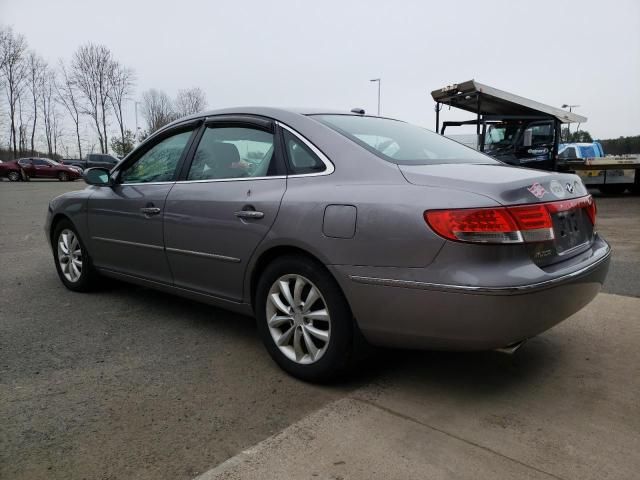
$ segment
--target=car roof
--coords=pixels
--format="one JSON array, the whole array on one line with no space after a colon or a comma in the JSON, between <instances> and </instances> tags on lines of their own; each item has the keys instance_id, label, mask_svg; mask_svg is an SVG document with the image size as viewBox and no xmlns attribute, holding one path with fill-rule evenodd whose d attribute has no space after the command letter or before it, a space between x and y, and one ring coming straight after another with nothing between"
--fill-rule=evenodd
<instances>
[{"instance_id":1,"label":"car roof","mask_svg":"<svg viewBox=\"0 0 640 480\"><path fill-rule=\"evenodd\" d=\"M167 125L158 131L161 131L186 121L218 115L252 115L268 117L284 122L291 119L296 116L302 116L326 114L349 115L360 115L349 111L331 108L302 108L298 107L286 108L255 106L247 106L243 107L235 107L211 110L180 118Z\"/></svg>"}]
</instances>

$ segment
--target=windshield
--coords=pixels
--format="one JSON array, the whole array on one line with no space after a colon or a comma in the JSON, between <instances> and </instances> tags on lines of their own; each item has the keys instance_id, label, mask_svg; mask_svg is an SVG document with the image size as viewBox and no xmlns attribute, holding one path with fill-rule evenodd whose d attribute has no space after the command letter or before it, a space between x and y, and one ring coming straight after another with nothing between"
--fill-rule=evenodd
<instances>
[{"instance_id":1,"label":"windshield","mask_svg":"<svg viewBox=\"0 0 640 480\"><path fill-rule=\"evenodd\" d=\"M313 115L314 118L350 139L383 159L397 164L412 165L422 165L448 163L481 163L486 164L498 162L474 150L431 131L400 121L389 119L356 115Z\"/></svg>"},{"instance_id":2,"label":"windshield","mask_svg":"<svg viewBox=\"0 0 640 480\"><path fill-rule=\"evenodd\" d=\"M488 148L494 148L503 146L512 145L520 128L520 124L506 124L503 123L499 124L494 124L488 125L485 137L485 146Z\"/></svg>"}]
</instances>

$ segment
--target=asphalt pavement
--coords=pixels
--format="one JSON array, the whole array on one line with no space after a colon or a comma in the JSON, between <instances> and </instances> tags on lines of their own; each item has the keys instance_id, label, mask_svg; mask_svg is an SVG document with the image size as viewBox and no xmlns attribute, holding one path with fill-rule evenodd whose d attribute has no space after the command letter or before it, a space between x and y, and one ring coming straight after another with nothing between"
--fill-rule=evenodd
<instances>
[{"instance_id":1,"label":"asphalt pavement","mask_svg":"<svg viewBox=\"0 0 640 480\"><path fill-rule=\"evenodd\" d=\"M85 478L189 479L219 465L205 478L281 478L297 471L293 478L425 478L490 478L629 478L640 469L636 453L640 448L640 352L639 313L640 281L640 196L598 198L599 229L614 246L614 258L604 294L581 313L535 339L511 357L490 352L474 354L378 351L354 378L330 387L302 383L281 372L263 350L252 319L189 301L115 281L93 294L67 292L58 279L42 229L48 200L65 191L85 187L80 182L34 181L27 183L0 182L0 479Z\"/></svg>"}]
</instances>

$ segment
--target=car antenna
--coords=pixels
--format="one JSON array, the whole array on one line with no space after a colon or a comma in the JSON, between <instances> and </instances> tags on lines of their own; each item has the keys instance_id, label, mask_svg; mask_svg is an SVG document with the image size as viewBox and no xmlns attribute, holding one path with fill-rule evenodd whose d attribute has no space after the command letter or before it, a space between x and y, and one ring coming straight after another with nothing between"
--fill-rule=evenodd
<instances>
[{"instance_id":1,"label":"car antenna","mask_svg":"<svg viewBox=\"0 0 640 480\"><path fill-rule=\"evenodd\" d=\"M361 115L363 115L365 114L365 110L362 108L361 108L355 107L357 108L352 108L350 111L353 113Z\"/></svg>"}]
</instances>

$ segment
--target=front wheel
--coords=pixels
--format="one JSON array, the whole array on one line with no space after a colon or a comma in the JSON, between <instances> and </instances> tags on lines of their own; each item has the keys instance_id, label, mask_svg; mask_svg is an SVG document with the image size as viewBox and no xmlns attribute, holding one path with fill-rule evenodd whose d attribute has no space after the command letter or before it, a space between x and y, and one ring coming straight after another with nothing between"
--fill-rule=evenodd
<instances>
[{"instance_id":1,"label":"front wheel","mask_svg":"<svg viewBox=\"0 0 640 480\"><path fill-rule=\"evenodd\" d=\"M59 182L60 181L67 181L69 180L69 176L68 173L64 172L60 172L58 175Z\"/></svg>"},{"instance_id":2,"label":"front wheel","mask_svg":"<svg viewBox=\"0 0 640 480\"><path fill-rule=\"evenodd\" d=\"M52 237L54 258L57 272L62 283L70 290L82 292L90 290L95 285L95 278L96 274L94 270L88 253L83 243L74 226L68 220L62 220L56 226Z\"/></svg>"},{"instance_id":3,"label":"front wheel","mask_svg":"<svg viewBox=\"0 0 640 480\"><path fill-rule=\"evenodd\" d=\"M269 353L282 369L294 376L307 381L325 381L334 378L345 371L352 359L353 335L353 323L351 311L338 285L324 266L302 256L287 256L276 260L267 267L259 280L256 296L256 316L261 337Z\"/></svg>"}]
</instances>

